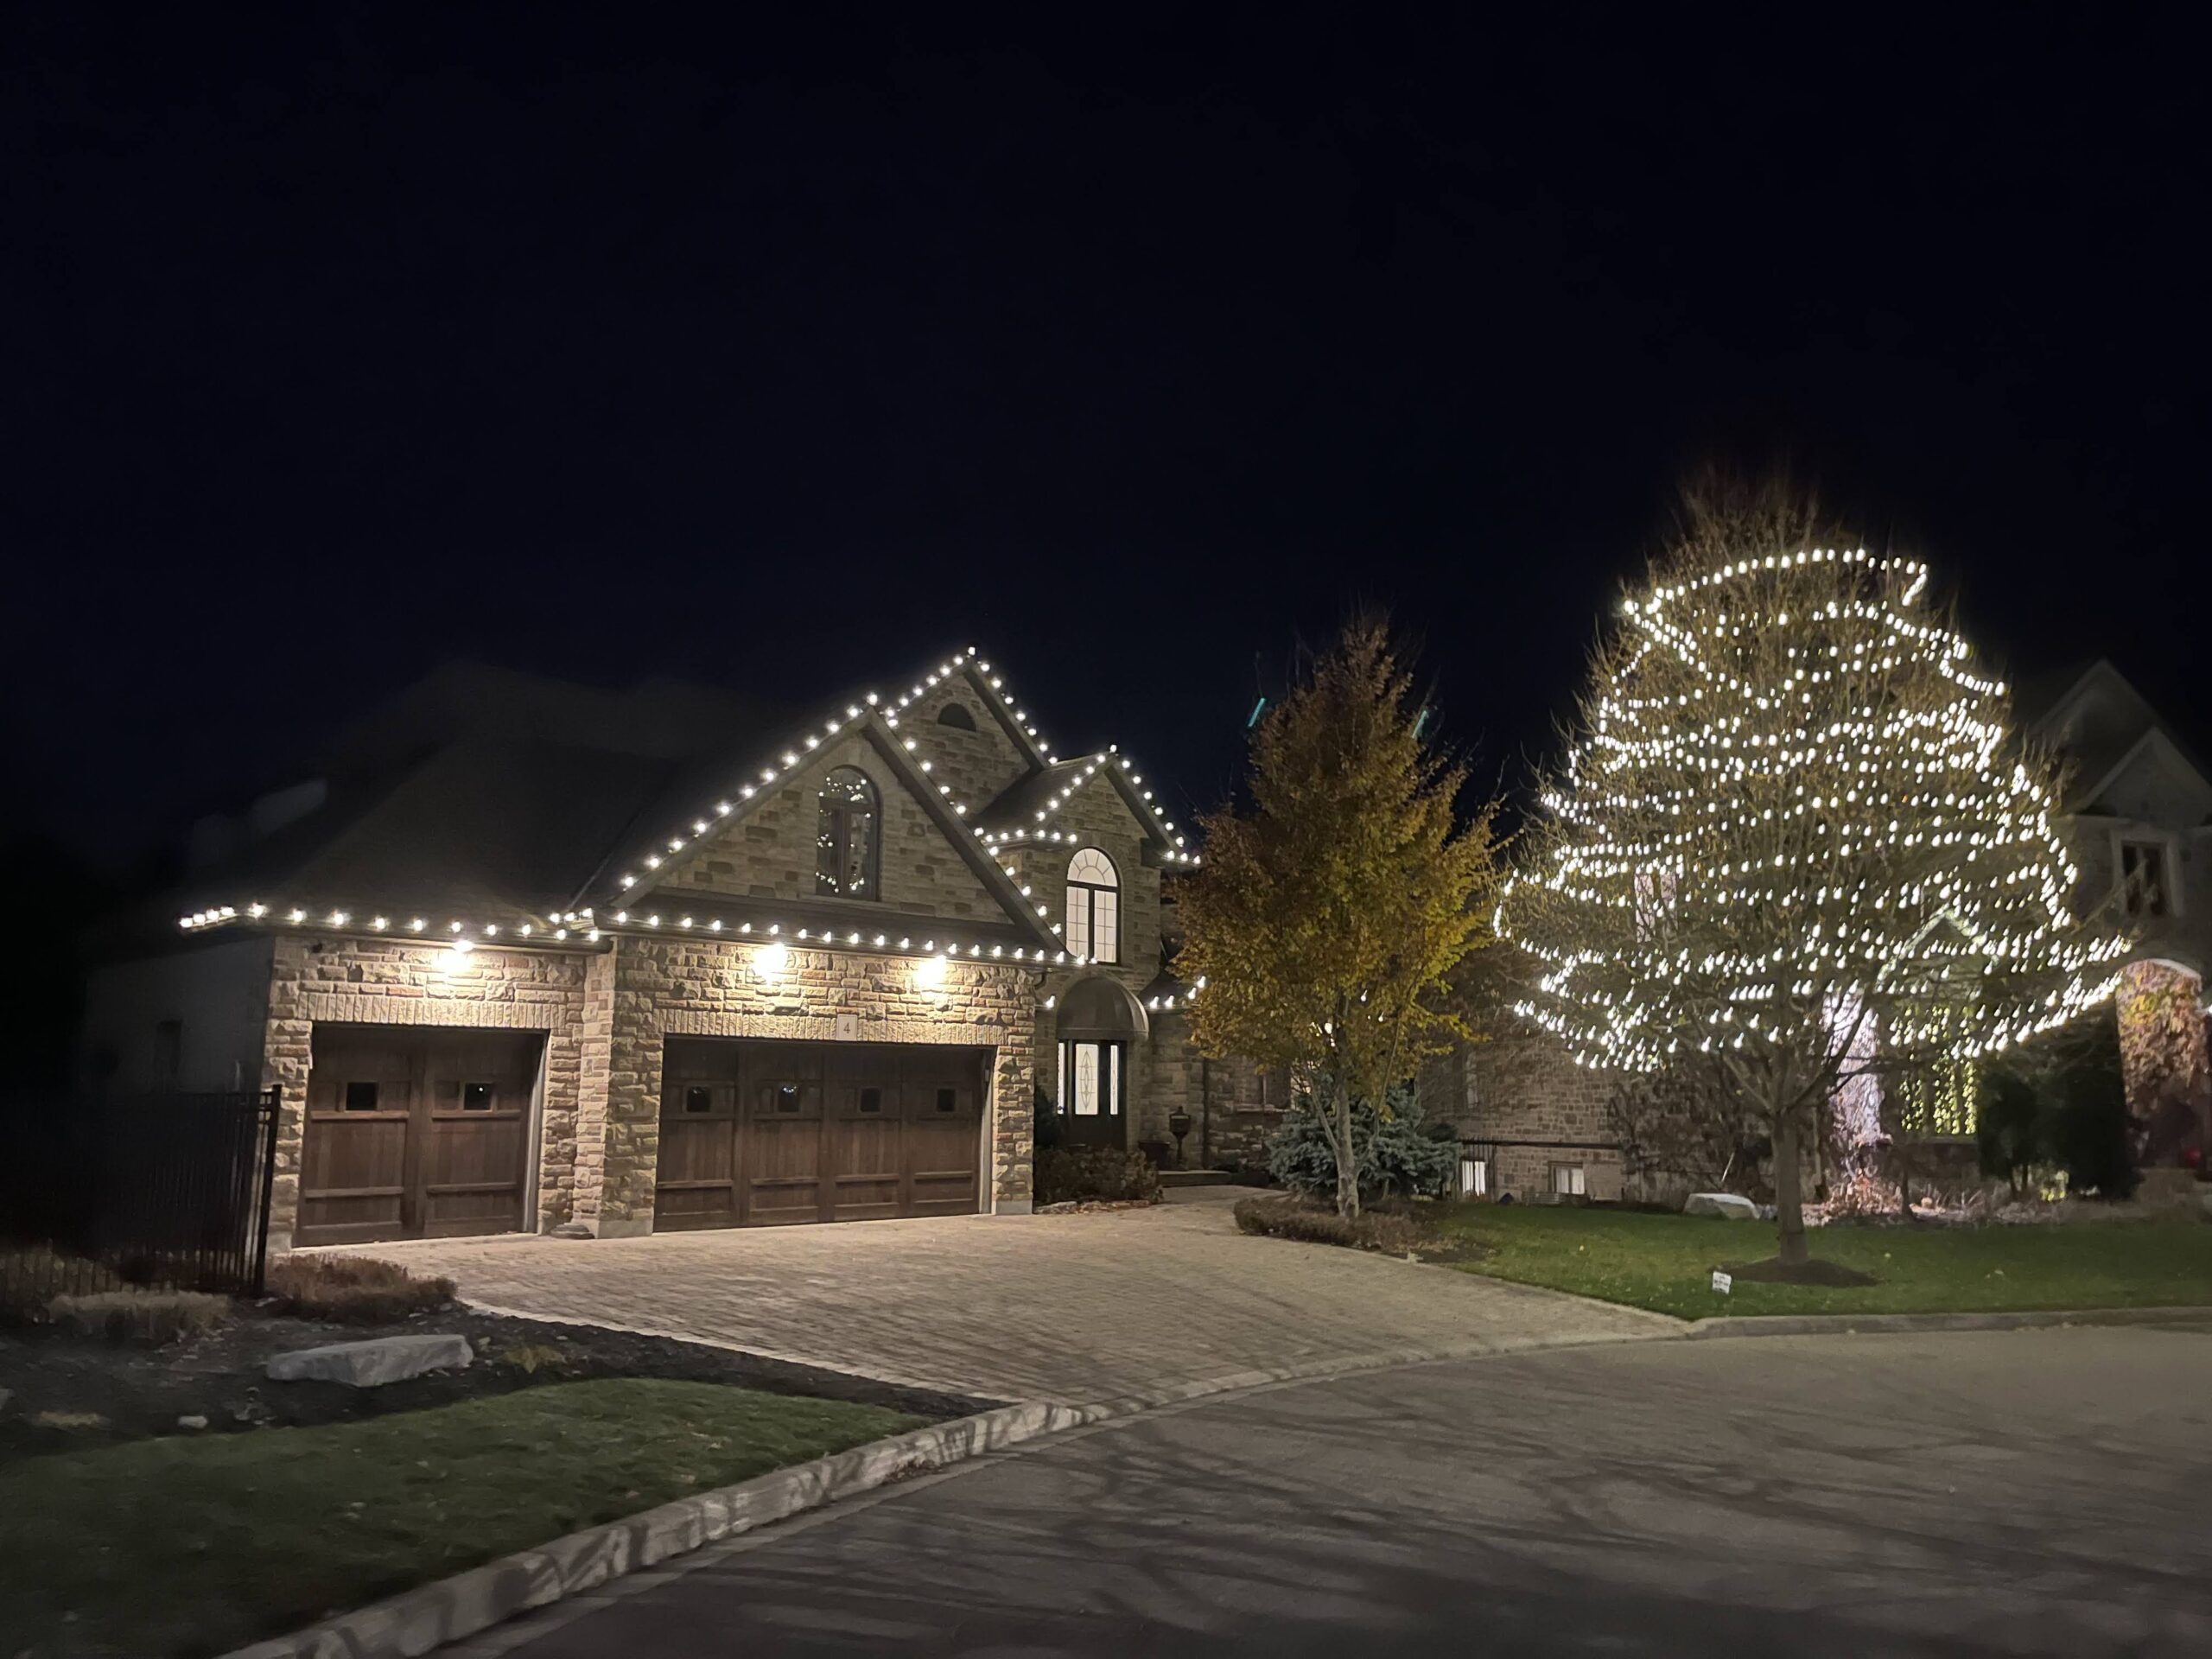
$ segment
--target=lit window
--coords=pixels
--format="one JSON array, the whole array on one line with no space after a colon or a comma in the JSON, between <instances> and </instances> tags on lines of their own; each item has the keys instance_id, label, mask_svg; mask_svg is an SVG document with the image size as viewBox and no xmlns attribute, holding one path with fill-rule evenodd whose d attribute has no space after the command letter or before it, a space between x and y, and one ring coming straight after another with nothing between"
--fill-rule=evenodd
<instances>
[{"instance_id":1,"label":"lit window","mask_svg":"<svg viewBox=\"0 0 2212 1659\"><path fill-rule=\"evenodd\" d=\"M1586 1178L1584 1166L1579 1164L1554 1163L1550 1166L1551 1190L1554 1195L1565 1197L1581 1197L1586 1195Z\"/></svg>"},{"instance_id":2,"label":"lit window","mask_svg":"<svg viewBox=\"0 0 2212 1659\"><path fill-rule=\"evenodd\" d=\"M1122 1109L1123 1084L1122 1045L1109 1042L1070 1041L1060 1044L1060 1090L1058 1103L1058 1112L1083 1117L1118 1116Z\"/></svg>"},{"instance_id":3,"label":"lit window","mask_svg":"<svg viewBox=\"0 0 2212 1659\"><path fill-rule=\"evenodd\" d=\"M2122 906L2128 916L2144 919L2164 918L2172 913L2168 893L2166 847L2163 842L2153 840L2122 840L2120 849Z\"/></svg>"},{"instance_id":4,"label":"lit window","mask_svg":"<svg viewBox=\"0 0 2212 1659\"><path fill-rule=\"evenodd\" d=\"M1478 1159L1462 1159L1460 1165L1460 1192L1463 1197L1478 1198L1486 1196L1488 1192L1488 1160Z\"/></svg>"},{"instance_id":5,"label":"lit window","mask_svg":"<svg viewBox=\"0 0 2212 1659\"><path fill-rule=\"evenodd\" d=\"M1089 847L1076 853L1068 867L1065 936L1070 952L1103 963L1118 963L1118 876L1114 866L1102 851Z\"/></svg>"},{"instance_id":6,"label":"lit window","mask_svg":"<svg viewBox=\"0 0 2212 1659\"><path fill-rule=\"evenodd\" d=\"M817 893L852 898L876 897L879 812L875 788L865 774L855 768L842 766L829 772L818 796Z\"/></svg>"}]
</instances>

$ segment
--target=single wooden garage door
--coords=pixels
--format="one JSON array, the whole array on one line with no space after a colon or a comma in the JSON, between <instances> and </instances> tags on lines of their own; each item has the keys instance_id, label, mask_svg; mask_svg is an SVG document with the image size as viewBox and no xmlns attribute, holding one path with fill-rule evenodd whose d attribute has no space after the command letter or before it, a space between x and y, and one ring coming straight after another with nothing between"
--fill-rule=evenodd
<instances>
[{"instance_id":1,"label":"single wooden garage door","mask_svg":"<svg viewBox=\"0 0 2212 1659\"><path fill-rule=\"evenodd\" d=\"M543 1039L542 1034L405 1027L317 1025L314 1030L296 1242L307 1245L511 1231L522 1227L531 1105Z\"/></svg>"},{"instance_id":2,"label":"single wooden garage door","mask_svg":"<svg viewBox=\"0 0 2212 1659\"><path fill-rule=\"evenodd\" d=\"M840 1221L976 1212L980 1205L984 1082L989 1050L969 1048L739 1039L671 1039L664 1057L656 1230Z\"/></svg>"}]
</instances>

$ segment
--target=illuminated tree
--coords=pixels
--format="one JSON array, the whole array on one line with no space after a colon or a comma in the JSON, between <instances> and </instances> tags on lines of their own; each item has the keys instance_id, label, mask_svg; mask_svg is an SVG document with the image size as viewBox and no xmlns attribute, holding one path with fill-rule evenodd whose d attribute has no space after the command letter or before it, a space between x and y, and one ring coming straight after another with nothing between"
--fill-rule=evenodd
<instances>
[{"instance_id":1,"label":"illuminated tree","mask_svg":"<svg viewBox=\"0 0 2212 1659\"><path fill-rule=\"evenodd\" d=\"M1771 1139L1783 1262L1805 1261L1801 1161L1824 1102L1854 1109L1854 1084L1879 1073L1910 1073L2020 1042L2109 994L2120 942L2078 929L2067 906L2076 873L2053 830L2050 763L2008 744L2006 688L1971 669L1967 643L1924 612L1925 567L1832 537L1810 502L1781 485L1726 499L1690 496L1681 533L1598 650L1567 767L1545 791L1541 855L1502 904L1500 929L1536 955L1541 973L1521 1011L1565 1040L1580 1063L1631 1073L1673 1072L1698 1079L1718 1111L1750 1118Z\"/></svg>"},{"instance_id":2,"label":"illuminated tree","mask_svg":"<svg viewBox=\"0 0 2212 1659\"><path fill-rule=\"evenodd\" d=\"M1229 806L1205 820L1205 860L1189 879L1179 908L1186 938L1177 969L1204 987L1190 1003L1194 1040L1206 1054L1244 1056L1308 1089L1336 1160L1338 1211L1348 1217L1358 1212L1358 1181L1351 1109L1356 1100L1389 1112L1389 1089L1466 1028L1449 1007L1447 978L1469 951L1488 943L1497 880L1489 805L1462 823L1454 808L1467 774L1440 751L1384 622L1356 622L1255 732L1250 757L1249 811Z\"/></svg>"}]
</instances>

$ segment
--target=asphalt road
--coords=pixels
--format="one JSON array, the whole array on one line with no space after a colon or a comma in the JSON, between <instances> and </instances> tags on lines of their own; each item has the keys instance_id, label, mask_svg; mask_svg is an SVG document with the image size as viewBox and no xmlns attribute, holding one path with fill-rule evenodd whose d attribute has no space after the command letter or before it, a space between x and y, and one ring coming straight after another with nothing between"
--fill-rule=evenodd
<instances>
[{"instance_id":1,"label":"asphalt road","mask_svg":"<svg viewBox=\"0 0 2212 1659\"><path fill-rule=\"evenodd\" d=\"M673 1656L1599 1653L1608 1655L2212 1654L2212 1320L2195 1330L2128 1328L1625 1344L1431 1364L1333 1382L1283 1387L1105 1426L898 1487L699 1555L466 1644L458 1654L550 1659Z\"/></svg>"}]
</instances>

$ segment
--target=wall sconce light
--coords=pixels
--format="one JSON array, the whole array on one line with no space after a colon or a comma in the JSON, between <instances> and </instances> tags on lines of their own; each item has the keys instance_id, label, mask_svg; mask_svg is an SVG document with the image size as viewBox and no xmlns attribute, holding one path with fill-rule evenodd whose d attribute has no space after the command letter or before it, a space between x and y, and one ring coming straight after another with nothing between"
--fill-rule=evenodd
<instances>
[{"instance_id":1,"label":"wall sconce light","mask_svg":"<svg viewBox=\"0 0 2212 1659\"><path fill-rule=\"evenodd\" d=\"M753 953L753 966L756 976L765 982L772 982L780 977L788 964L789 950L781 942L776 942L757 950Z\"/></svg>"},{"instance_id":2,"label":"wall sconce light","mask_svg":"<svg viewBox=\"0 0 2212 1659\"><path fill-rule=\"evenodd\" d=\"M914 982L918 989L926 992L942 991L946 981L946 958L942 956L930 956L917 963L913 971Z\"/></svg>"}]
</instances>

